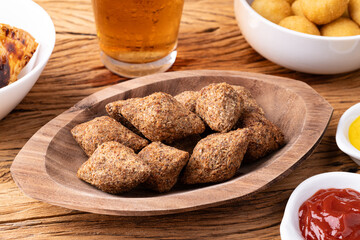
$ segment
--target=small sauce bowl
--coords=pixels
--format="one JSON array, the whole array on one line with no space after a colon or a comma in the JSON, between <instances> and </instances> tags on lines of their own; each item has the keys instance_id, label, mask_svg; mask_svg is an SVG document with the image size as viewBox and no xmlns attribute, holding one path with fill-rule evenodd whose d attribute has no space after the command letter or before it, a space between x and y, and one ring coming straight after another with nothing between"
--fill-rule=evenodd
<instances>
[{"instance_id":1,"label":"small sauce bowl","mask_svg":"<svg viewBox=\"0 0 360 240\"><path fill-rule=\"evenodd\" d=\"M349 129L350 125L354 122L356 118L360 116L360 103L358 103L346 110L344 113L341 117L338 124L336 135L336 142L339 149L345 153L350 156L351 159L359 165L360 165L360 151L353 146L350 142L349 137Z\"/></svg>"},{"instance_id":2,"label":"small sauce bowl","mask_svg":"<svg viewBox=\"0 0 360 240\"><path fill-rule=\"evenodd\" d=\"M319 189L337 188L339 189L350 188L356 191L360 192L360 174L343 172L330 172L313 176L307 179L297 186L295 190L292 193L287 203L282 221L280 227L280 234L282 240L304 240L300 230L298 212L301 205L308 199L316 193Z\"/></svg>"}]
</instances>

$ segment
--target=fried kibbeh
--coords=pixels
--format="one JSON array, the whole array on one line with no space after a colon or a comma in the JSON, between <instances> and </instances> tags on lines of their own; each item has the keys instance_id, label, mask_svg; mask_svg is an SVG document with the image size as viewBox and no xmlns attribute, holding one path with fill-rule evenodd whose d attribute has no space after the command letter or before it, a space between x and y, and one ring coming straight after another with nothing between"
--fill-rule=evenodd
<instances>
[{"instance_id":1,"label":"fried kibbeh","mask_svg":"<svg viewBox=\"0 0 360 240\"><path fill-rule=\"evenodd\" d=\"M122 116L119 109L125 104L126 104L126 100L120 100L118 101L112 102L107 104L105 107L106 111L109 115L109 116L113 118L122 124L130 130L140 136L143 137L142 133L125 118Z\"/></svg>"},{"instance_id":2,"label":"fried kibbeh","mask_svg":"<svg viewBox=\"0 0 360 240\"><path fill-rule=\"evenodd\" d=\"M304 16L301 5L300 0L297 0L293 2L291 6L292 10L292 12L295 14L293 15L300 16Z\"/></svg>"},{"instance_id":3,"label":"fried kibbeh","mask_svg":"<svg viewBox=\"0 0 360 240\"><path fill-rule=\"evenodd\" d=\"M243 110L243 112L257 112L261 114L264 114L264 110L259 106L256 100L252 95L249 90L242 86L235 85L231 85L238 93L241 99L242 106Z\"/></svg>"},{"instance_id":4,"label":"fried kibbeh","mask_svg":"<svg viewBox=\"0 0 360 240\"><path fill-rule=\"evenodd\" d=\"M192 154L194 148L198 142L202 139L201 135L197 134L195 135L191 135L185 138L178 140L175 141L171 143L169 143L169 146L173 147L180 150L188 152L190 154ZM204 133L201 134L206 134L206 136L207 136L206 129ZM214 133L213 130L212 133Z\"/></svg>"},{"instance_id":5,"label":"fried kibbeh","mask_svg":"<svg viewBox=\"0 0 360 240\"><path fill-rule=\"evenodd\" d=\"M318 29L316 25L311 22L306 18L302 16L289 16L280 21L279 25L288 29L308 34L316 35L320 35L320 31Z\"/></svg>"},{"instance_id":6,"label":"fried kibbeh","mask_svg":"<svg viewBox=\"0 0 360 240\"><path fill-rule=\"evenodd\" d=\"M128 147L132 148L133 150L138 151L147 145L148 145L148 141L144 139L132 132L114 119L107 116L103 116L101 117L97 117L92 120L78 125L74 127L71 131L74 138L88 156L91 156L98 146L106 142L111 141L115 141L123 144Z\"/></svg>"},{"instance_id":7,"label":"fried kibbeh","mask_svg":"<svg viewBox=\"0 0 360 240\"><path fill-rule=\"evenodd\" d=\"M348 8L349 14L352 20L356 22L359 26L360 24L360 0L350 0L349 3Z\"/></svg>"},{"instance_id":8,"label":"fried kibbeh","mask_svg":"<svg viewBox=\"0 0 360 240\"><path fill-rule=\"evenodd\" d=\"M150 168L150 175L144 184L147 187L160 193L169 191L176 183L179 175L181 171L188 161L189 159L189 153L166 145L160 142L153 142L143 149L138 153L139 158L147 164Z\"/></svg>"},{"instance_id":9,"label":"fried kibbeh","mask_svg":"<svg viewBox=\"0 0 360 240\"><path fill-rule=\"evenodd\" d=\"M186 184L211 183L223 182L233 177L240 166L248 145L248 137L249 133L248 129L240 129L226 133L217 133L210 135L203 139L196 145L182 176L182 182Z\"/></svg>"},{"instance_id":10,"label":"fried kibbeh","mask_svg":"<svg viewBox=\"0 0 360 240\"><path fill-rule=\"evenodd\" d=\"M290 4L287 0L254 0L251 5L253 9L263 17L270 21L275 23L277 24L284 18L292 15L292 12Z\"/></svg>"},{"instance_id":11,"label":"fried kibbeh","mask_svg":"<svg viewBox=\"0 0 360 240\"><path fill-rule=\"evenodd\" d=\"M122 116L123 116L133 125L148 139L152 141L161 141L172 142L175 140L184 138L188 136L201 133L205 130L205 126L201 119L195 114L186 109L186 108L173 97L167 93L157 92L143 98L131 99L126 100L126 103L119 109Z\"/></svg>"},{"instance_id":12,"label":"fried kibbeh","mask_svg":"<svg viewBox=\"0 0 360 240\"><path fill-rule=\"evenodd\" d=\"M360 27L355 22L348 18L342 17L336 20L321 27L321 34L324 36L336 37L347 36L351 36L360 35Z\"/></svg>"},{"instance_id":13,"label":"fried kibbeh","mask_svg":"<svg viewBox=\"0 0 360 240\"><path fill-rule=\"evenodd\" d=\"M241 99L239 95L235 89L230 85L226 83L214 84L216 83L208 85L200 90L200 95L197 100L196 105L196 112L206 123L212 130L219 132L227 132L232 129L238 120L241 114L242 109L241 104Z\"/></svg>"},{"instance_id":14,"label":"fried kibbeh","mask_svg":"<svg viewBox=\"0 0 360 240\"><path fill-rule=\"evenodd\" d=\"M77 171L77 176L84 181L107 193L117 194L129 191L147 180L150 175L150 169L147 164L142 161L134 152L133 150L117 142L111 141L99 146L93 154Z\"/></svg>"},{"instance_id":15,"label":"fried kibbeh","mask_svg":"<svg viewBox=\"0 0 360 240\"><path fill-rule=\"evenodd\" d=\"M314 23L319 25L323 25L329 23L343 15L348 5L349 1L350 0L300 0L301 4L302 10L307 19Z\"/></svg>"},{"instance_id":16,"label":"fried kibbeh","mask_svg":"<svg viewBox=\"0 0 360 240\"><path fill-rule=\"evenodd\" d=\"M196 107L196 102L198 98L200 93L197 91L185 91L179 94L174 97L178 102L182 103L185 107L187 109L190 111L195 113Z\"/></svg>"},{"instance_id":17,"label":"fried kibbeh","mask_svg":"<svg viewBox=\"0 0 360 240\"><path fill-rule=\"evenodd\" d=\"M250 130L249 139L249 144L244 158L244 162L250 162L258 159L263 157L272 152L278 149L285 144L285 139L283 134L279 128L270 121L264 116L257 113L253 112L244 114L242 121L242 127Z\"/></svg>"}]
</instances>

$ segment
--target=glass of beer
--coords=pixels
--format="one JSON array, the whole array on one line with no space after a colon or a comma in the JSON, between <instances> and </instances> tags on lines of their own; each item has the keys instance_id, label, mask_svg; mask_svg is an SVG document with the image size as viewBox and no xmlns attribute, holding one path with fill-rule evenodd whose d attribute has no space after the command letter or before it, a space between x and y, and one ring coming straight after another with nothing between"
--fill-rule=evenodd
<instances>
[{"instance_id":1,"label":"glass of beer","mask_svg":"<svg viewBox=\"0 0 360 240\"><path fill-rule=\"evenodd\" d=\"M182 12L184 0L92 0L99 43L101 51L101 60L108 69L119 75L132 78L159 72L163 72L169 69L175 61L177 53L176 49L177 45L177 39Z\"/></svg>"}]
</instances>

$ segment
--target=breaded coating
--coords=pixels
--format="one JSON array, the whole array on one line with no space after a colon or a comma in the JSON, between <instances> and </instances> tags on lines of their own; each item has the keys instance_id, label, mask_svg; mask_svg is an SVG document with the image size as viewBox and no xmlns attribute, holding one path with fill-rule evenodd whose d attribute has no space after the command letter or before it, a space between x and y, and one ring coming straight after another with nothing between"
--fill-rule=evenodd
<instances>
[{"instance_id":1,"label":"breaded coating","mask_svg":"<svg viewBox=\"0 0 360 240\"><path fill-rule=\"evenodd\" d=\"M175 99L185 106L185 108L189 110L190 111L195 113L196 107L196 102L200 94L198 91L185 91L175 96Z\"/></svg>"},{"instance_id":2,"label":"breaded coating","mask_svg":"<svg viewBox=\"0 0 360 240\"><path fill-rule=\"evenodd\" d=\"M173 97L167 93L157 92L143 98L131 99L126 100L119 110L122 116L123 116L132 124L147 138L152 141L162 141L171 142L177 139L180 139L192 135L201 133L205 130L205 126L201 119L195 114L186 109L186 108Z\"/></svg>"},{"instance_id":3,"label":"breaded coating","mask_svg":"<svg viewBox=\"0 0 360 240\"><path fill-rule=\"evenodd\" d=\"M325 25L321 27L321 35L324 36L336 37L360 35L360 28L357 23L356 23L349 18L341 17L334 21Z\"/></svg>"},{"instance_id":4,"label":"breaded coating","mask_svg":"<svg viewBox=\"0 0 360 240\"><path fill-rule=\"evenodd\" d=\"M221 182L225 181L233 177L240 166L248 145L248 135L249 133L247 129L240 129L226 133L215 133L201 140L196 146L189 160L182 177L182 182L186 184Z\"/></svg>"},{"instance_id":5,"label":"breaded coating","mask_svg":"<svg viewBox=\"0 0 360 240\"><path fill-rule=\"evenodd\" d=\"M135 127L125 118L122 116L119 110L120 109L122 105L126 103L126 100L120 100L118 101L112 102L107 104L105 107L106 110L110 117L114 118L116 120L122 124L130 130L140 136L143 137L142 133Z\"/></svg>"},{"instance_id":6,"label":"breaded coating","mask_svg":"<svg viewBox=\"0 0 360 240\"><path fill-rule=\"evenodd\" d=\"M188 161L189 159L189 153L166 145L160 142L153 142L139 152L138 157L143 161L150 167L150 176L145 183L145 186L153 190L160 192L166 192L170 190L176 183L179 175L181 171Z\"/></svg>"},{"instance_id":7,"label":"breaded coating","mask_svg":"<svg viewBox=\"0 0 360 240\"><path fill-rule=\"evenodd\" d=\"M241 99L242 106L243 110L243 112L257 112L261 114L264 114L264 110L259 106L255 99L252 95L249 90L242 86L235 85L231 85L238 93Z\"/></svg>"},{"instance_id":8,"label":"breaded coating","mask_svg":"<svg viewBox=\"0 0 360 240\"><path fill-rule=\"evenodd\" d=\"M92 120L78 125L74 127L71 131L72 134L75 139L88 156L91 156L98 146L106 142L111 141L115 141L123 144L128 147L132 148L133 150L138 151L147 145L148 145L148 141L144 139L132 132L114 119L107 116L103 116L101 117L97 117Z\"/></svg>"},{"instance_id":9,"label":"breaded coating","mask_svg":"<svg viewBox=\"0 0 360 240\"><path fill-rule=\"evenodd\" d=\"M99 146L94 153L78 170L77 175L79 178L105 192L109 193L116 194L128 191L134 188L141 183L145 182L150 175L150 168L135 154L133 150L117 142L111 141L112 142L107 142Z\"/></svg>"},{"instance_id":10,"label":"breaded coating","mask_svg":"<svg viewBox=\"0 0 360 240\"><path fill-rule=\"evenodd\" d=\"M349 14L352 20L356 22L356 23L360 25L360 0L351 0L349 1L348 10Z\"/></svg>"},{"instance_id":11,"label":"breaded coating","mask_svg":"<svg viewBox=\"0 0 360 240\"><path fill-rule=\"evenodd\" d=\"M196 103L196 112L206 123L212 130L219 132L227 132L231 130L238 120L242 112L241 99L239 95L235 89L230 85L226 83L221 83L217 84L213 83L205 87L200 90L200 95Z\"/></svg>"},{"instance_id":12,"label":"breaded coating","mask_svg":"<svg viewBox=\"0 0 360 240\"><path fill-rule=\"evenodd\" d=\"M173 147L180 150L188 152L190 154L192 154L194 148L198 142L202 139L201 135L197 134L198 135L192 135L182 139L177 140L169 144L169 146ZM205 133L204 131L203 135Z\"/></svg>"},{"instance_id":13,"label":"breaded coating","mask_svg":"<svg viewBox=\"0 0 360 240\"><path fill-rule=\"evenodd\" d=\"M294 14L294 15L299 16L304 16L301 5L300 0L297 0L293 2L291 6L292 10Z\"/></svg>"},{"instance_id":14,"label":"breaded coating","mask_svg":"<svg viewBox=\"0 0 360 240\"><path fill-rule=\"evenodd\" d=\"M282 19L291 15L292 15L292 9L291 11L290 1L284 0L254 0L251 5L253 9L263 17L270 21L275 23L279 23Z\"/></svg>"},{"instance_id":15,"label":"breaded coating","mask_svg":"<svg viewBox=\"0 0 360 240\"><path fill-rule=\"evenodd\" d=\"M316 24L321 25L329 23L343 15L348 6L349 0L300 0L302 11L306 18L312 22Z\"/></svg>"},{"instance_id":16,"label":"breaded coating","mask_svg":"<svg viewBox=\"0 0 360 240\"><path fill-rule=\"evenodd\" d=\"M250 162L258 159L263 157L272 152L278 149L285 144L284 136L280 129L270 121L264 116L257 113L253 112L251 113L247 113L242 120L242 127L250 129L249 144L244 158L244 162Z\"/></svg>"},{"instance_id":17,"label":"breaded coating","mask_svg":"<svg viewBox=\"0 0 360 240\"><path fill-rule=\"evenodd\" d=\"M313 35L320 35L320 32L316 25L309 21L306 17L302 16L289 16L280 21L279 25L288 29L295 31Z\"/></svg>"}]
</instances>

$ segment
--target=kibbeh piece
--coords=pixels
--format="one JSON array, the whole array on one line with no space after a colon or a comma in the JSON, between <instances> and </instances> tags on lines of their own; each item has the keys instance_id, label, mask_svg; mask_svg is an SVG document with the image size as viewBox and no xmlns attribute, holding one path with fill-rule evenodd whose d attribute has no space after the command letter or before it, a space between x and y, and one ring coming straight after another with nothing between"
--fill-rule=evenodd
<instances>
[{"instance_id":1,"label":"kibbeh piece","mask_svg":"<svg viewBox=\"0 0 360 240\"><path fill-rule=\"evenodd\" d=\"M240 166L248 145L248 129L240 129L226 133L215 133L203 139L196 145L183 174L182 178L182 182L186 184L207 183L223 182L233 177Z\"/></svg>"},{"instance_id":2,"label":"kibbeh piece","mask_svg":"<svg viewBox=\"0 0 360 240\"><path fill-rule=\"evenodd\" d=\"M145 183L145 186L153 190L160 192L166 192L170 190L176 183L179 175L181 171L188 161L189 159L189 153L166 145L160 142L153 142L139 152L138 157L143 161L150 167L150 176Z\"/></svg>"},{"instance_id":3,"label":"kibbeh piece","mask_svg":"<svg viewBox=\"0 0 360 240\"><path fill-rule=\"evenodd\" d=\"M264 115L264 111L258 104L255 99L252 95L249 90L242 86L235 85L231 85L237 92L240 96L241 100L243 112L257 112L263 115Z\"/></svg>"},{"instance_id":4,"label":"kibbeh piece","mask_svg":"<svg viewBox=\"0 0 360 240\"><path fill-rule=\"evenodd\" d=\"M107 142L99 146L94 153L79 169L77 173L77 176L84 181L87 182L105 192L115 194L126 192L134 188L141 183L145 182L150 175L150 168L135 154L133 150L117 142L111 141L112 142Z\"/></svg>"},{"instance_id":5,"label":"kibbeh piece","mask_svg":"<svg viewBox=\"0 0 360 240\"><path fill-rule=\"evenodd\" d=\"M136 151L140 150L148 144L147 140L142 138L131 131L118 122L114 119L107 116L103 116L101 117L97 117L92 120L78 125L74 127L71 131L72 134L75 139L88 156L91 156L98 146L106 142L111 141L115 141L123 144L126 146L131 148Z\"/></svg>"},{"instance_id":6,"label":"kibbeh piece","mask_svg":"<svg viewBox=\"0 0 360 240\"><path fill-rule=\"evenodd\" d=\"M201 133L205 130L205 126L201 119L195 114L186 109L186 108L173 97L166 93L158 92L142 98L127 99L118 111L147 138L152 141L162 141L171 142L177 139L184 138L188 136Z\"/></svg>"},{"instance_id":7,"label":"kibbeh piece","mask_svg":"<svg viewBox=\"0 0 360 240\"><path fill-rule=\"evenodd\" d=\"M250 129L249 142L248 148L245 156L244 161L249 162L256 160L263 157L272 152L278 149L285 144L284 136L280 129L270 121L264 116L258 113L253 112L245 114L242 120L242 127Z\"/></svg>"},{"instance_id":8,"label":"kibbeh piece","mask_svg":"<svg viewBox=\"0 0 360 240\"><path fill-rule=\"evenodd\" d=\"M187 109L190 111L195 113L196 109L196 102L200 94L198 91L185 91L179 94L174 97L177 101L184 105L186 109Z\"/></svg>"},{"instance_id":9,"label":"kibbeh piece","mask_svg":"<svg viewBox=\"0 0 360 240\"><path fill-rule=\"evenodd\" d=\"M226 132L230 131L237 122L242 113L241 100L240 96L234 88L230 85L226 83L220 83L218 84L211 84L205 87L200 90L200 95L196 103L196 112L206 123L212 130L219 132Z\"/></svg>"},{"instance_id":10,"label":"kibbeh piece","mask_svg":"<svg viewBox=\"0 0 360 240\"><path fill-rule=\"evenodd\" d=\"M126 100L118 100L120 101L112 102L110 103L105 106L105 108L110 117L114 118L116 120L122 124L130 130L136 134L142 137L144 137L143 136L140 131L133 126L127 119L122 116L119 109L124 105L122 104L126 104Z\"/></svg>"}]
</instances>

